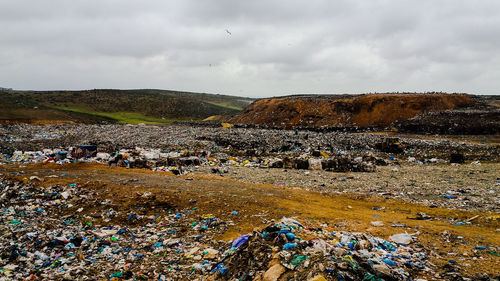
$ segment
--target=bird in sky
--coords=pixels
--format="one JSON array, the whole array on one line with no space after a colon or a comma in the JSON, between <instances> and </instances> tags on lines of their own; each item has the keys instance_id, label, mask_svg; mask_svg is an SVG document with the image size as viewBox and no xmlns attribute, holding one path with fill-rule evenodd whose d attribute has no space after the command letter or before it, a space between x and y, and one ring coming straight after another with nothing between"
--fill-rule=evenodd
<instances>
[{"instance_id":1,"label":"bird in sky","mask_svg":"<svg viewBox=\"0 0 500 281\"><path fill-rule=\"evenodd\" d=\"M224 30L230 35L232 35L232 34L228 29Z\"/></svg>"}]
</instances>

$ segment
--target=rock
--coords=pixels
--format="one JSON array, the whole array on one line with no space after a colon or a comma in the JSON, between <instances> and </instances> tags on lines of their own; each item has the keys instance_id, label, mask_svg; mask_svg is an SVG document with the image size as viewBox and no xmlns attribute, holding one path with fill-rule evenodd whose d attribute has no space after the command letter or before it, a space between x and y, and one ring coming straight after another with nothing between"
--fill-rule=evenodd
<instances>
[{"instance_id":1,"label":"rock","mask_svg":"<svg viewBox=\"0 0 500 281\"><path fill-rule=\"evenodd\" d=\"M264 273L263 277L263 281L274 281L278 280L281 275L286 271L286 268L284 267L280 264L275 264L275 265L271 267Z\"/></svg>"}]
</instances>

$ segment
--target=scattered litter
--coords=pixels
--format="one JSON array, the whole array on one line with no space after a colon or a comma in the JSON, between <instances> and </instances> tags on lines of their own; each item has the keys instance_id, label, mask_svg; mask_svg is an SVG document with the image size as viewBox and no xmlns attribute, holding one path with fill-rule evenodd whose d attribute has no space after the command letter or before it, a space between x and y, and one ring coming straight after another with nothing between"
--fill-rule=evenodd
<instances>
[{"instance_id":1,"label":"scattered litter","mask_svg":"<svg viewBox=\"0 0 500 281\"><path fill-rule=\"evenodd\" d=\"M371 225L377 227L382 227L386 225L381 221L373 221L372 220Z\"/></svg>"}]
</instances>

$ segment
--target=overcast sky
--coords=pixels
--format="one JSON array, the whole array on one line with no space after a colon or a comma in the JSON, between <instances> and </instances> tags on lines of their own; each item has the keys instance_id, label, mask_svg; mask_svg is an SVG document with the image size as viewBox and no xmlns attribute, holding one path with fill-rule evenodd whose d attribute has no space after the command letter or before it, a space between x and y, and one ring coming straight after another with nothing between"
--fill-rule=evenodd
<instances>
[{"instance_id":1,"label":"overcast sky","mask_svg":"<svg viewBox=\"0 0 500 281\"><path fill-rule=\"evenodd\" d=\"M358 93L396 91L441 91L480 94L500 94L500 1L463 0L309 0L305 1L235 0L149 1L109 0L0 0L0 87L27 89L157 88L258 97L303 93Z\"/></svg>"}]
</instances>

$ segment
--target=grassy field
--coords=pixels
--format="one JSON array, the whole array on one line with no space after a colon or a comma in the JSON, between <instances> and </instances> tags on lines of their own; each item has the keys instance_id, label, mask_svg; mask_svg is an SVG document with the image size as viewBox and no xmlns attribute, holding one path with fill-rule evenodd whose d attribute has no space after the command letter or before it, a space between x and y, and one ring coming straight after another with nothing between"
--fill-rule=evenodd
<instances>
[{"instance_id":1,"label":"grassy field","mask_svg":"<svg viewBox=\"0 0 500 281\"><path fill-rule=\"evenodd\" d=\"M179 119L164 119L146 116L138 113L130 112L100 112L87 110L85 109L69 107L52 107L55 109L66 111L86 114L113 119L118 123L125 124L138 124L142 123L147 124L166 124L171 123L177 121L186 121Z\"/></svg>"},{"instance_id":2,"label":"grassy field","mask_svg":"<svg viewBox=\"0 0 500 281\"><path fill-rule=\"evenodd\" d=\"M253 99L241 97L212 94L148 89L123 90L111 89L95 89L93 90L71 91L13 91L0 92L0 119L0 123L48 123L52 122L83 123L106 123L111 122L136 124L140 123L151 124L164 124L176 121L201 120L211 116L232 116L236 114L253 101Z\"/></svg>"},{"instance_id":3,"label":"grassy field","mask_svg":"<svg viewBox=\"0 0 500 281\"><path fill-rule=\"evenodd\" d=\"M207 103L221 107L228 109L236 110L238 111L242 110L242 107L240 107L232 105L220 103L212 102L207 102Z\"/></svg>"}]
</instances>

